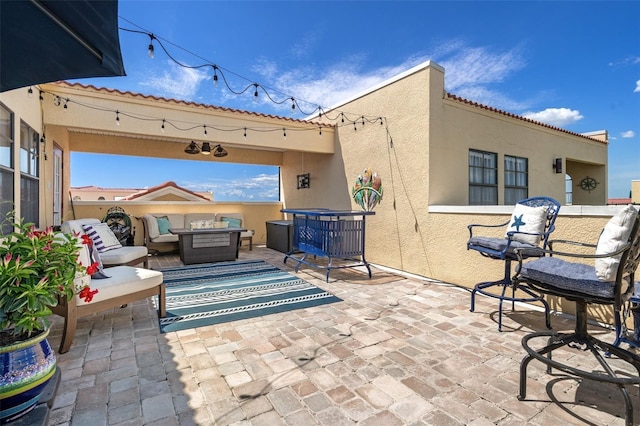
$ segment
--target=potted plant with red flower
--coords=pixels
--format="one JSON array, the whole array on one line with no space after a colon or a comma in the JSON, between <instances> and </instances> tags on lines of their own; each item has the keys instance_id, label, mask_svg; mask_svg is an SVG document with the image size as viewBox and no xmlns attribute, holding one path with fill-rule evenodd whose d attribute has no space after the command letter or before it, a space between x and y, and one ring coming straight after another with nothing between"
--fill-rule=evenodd
<instances>
[{"instance_id":1,"label":"potted plant with red flower","mask_svg":"<svg viewBox=\"0 0 640 426\"><path fill-rule=\"evenodd\" d=\"M90 272L98 265L82 265L78 260L82 245L91 242L72 235L54 232L52 228L37 231L33 224L15 220L12 212L7 215L4 224L14 228L12 232L0 235L0 423L5 423L29 409L13 408L15 402L20 408L25 402L15 400L23 393L36 402L38 398L34 393L41 392L45 384L54 374L56 367L55 355L47 341L49 330L48 316L52 313L50 307L56 306L60 297L73 297L77 293L88 302L98 290L91 290L86 284L77 289L76 277Z\"/></svg>"}]
</instances>

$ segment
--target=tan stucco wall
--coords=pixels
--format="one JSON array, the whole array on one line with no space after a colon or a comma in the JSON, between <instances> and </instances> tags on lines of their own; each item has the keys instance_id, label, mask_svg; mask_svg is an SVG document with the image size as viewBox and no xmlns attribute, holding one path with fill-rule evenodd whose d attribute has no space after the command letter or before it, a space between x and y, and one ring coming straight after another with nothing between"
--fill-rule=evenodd
<instances>
[{"instance_id":1,"label":"tan stucco wall","mask_svg":"<svg viewBox=\"0 0 640 426\"><path fill-rule=\"evenodd\" d=\"M631 194L632 202L636 204L640 204L640 180L633 180L631 183Z\"/></svg>"},{"instance_id":2,"label":"tan stucco wall","mask_svg":"<svg viewBox=\"0 0 640 426\"><path fill-rule=\"evenodd\" d=\"M565 173L554 173L552 166L554 158L579 160L585 164L597 164L600 171L606 171L607 145L599 141L594 141L484 109L444 98L444 70L436 64L427 64L409 71L392 81L384 83L340 106L341 111L366 111L368 116L385 117L388 127L379 124L343 123L337 118L336 153L319 161L317 157L305 154L304 168L311 172L311 189L295 190L295 175L301 171L301 156L284 155L282 168L284 203L287 208L322 207L342 209L359 209L349 194L356 177L367 166L383 178L384 199L375 209L375 215L368 218L366 254L369 261L409 272L446 280L455 278L445 271L450 267L438 268L433 259L452 252L433 242L440 236L448 237L460 231L445 223L434 223L428 208L434 205L455 205L464 206L468 204L468 151L472 148L499 153L499 202L503 203L504 185L504 154L529 158L529 196L549 195L565 203ZM600 204L604 205L606 198L602 192ZM461 229L466 232L466 222Z\"/></svg>"},{"instance_id":3,"label":"tan stucco wall","mask_svg":"<svg viewBox=\"0 0 640 426\"><path fill-rule=\"evenodd\" d=\"M529 186L529 196L549 196L565 203L565 173L556 173L552 166L556 157L563 160L563 169L573 177L595 176L601 184L586 197L584 191L574 189L574 204L605 205L607 200L606 185L607 144L577 136L559 132L543 126L537 125L451 100L444 99L440 110L433 108L432 119L436 116L436 111L441 114L435 135L429 141L432 153L429 169L431 180L430 204L468 205L468 170L460 166L468 164L469 149L498 153L498 204L504 204L504 155L528 158ZM458 169L458 173L450 172Z\"/></svg>"}]
</instances>

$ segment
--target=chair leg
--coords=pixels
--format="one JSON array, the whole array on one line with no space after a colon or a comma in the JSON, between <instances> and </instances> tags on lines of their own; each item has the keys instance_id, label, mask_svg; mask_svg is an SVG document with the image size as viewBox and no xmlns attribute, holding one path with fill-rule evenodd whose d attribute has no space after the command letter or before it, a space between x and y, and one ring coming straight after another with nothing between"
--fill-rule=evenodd
<instances>
[{"instance_id":1,"label":"chair leg","mask_svg":"<svg viewBox=\"0 0 640 426\"><path fill-rule=\"evenodd\" d=\"M68 352L72 344L75 333L77 326L77 312L74 306L70 308L68 304L64 317L64 323L62 337L59 349L59 353L64 353Z\"/></svg>"},{"instance_id":2,"label":"chair leg","mask_svg":"<svg viewBox=\"0 0 640 426\"><path fill-rule=\"evenodd\" d=\"M531 333L523 337L522 346L528 352L521 362L520 371L520 382L518 400L525 400L526 394L527 366L532 359L539 360L547 366L547 373L551 373L552 368L559 370L571 375L587 379L616 385L622 394L625 404L626 425L631 426L633 422L633 407L629 393L625 386L629 385L636 386L640 385L640 357L630 352L606 342L602 342L589 334L587 328L587 322L586 301L576 301L576 320L574 333L568 334L560 334L549 331ZM586 371L552 359L552 352L564 346L581 351L587 351L594 356L603 369L599 371ZM612 353L621 360L633 366L638 373L638 376L616 373L617 369L615 370L609 365L601 352ZM546 346L537 350L533 349L529 343L530 339L549 336L549 339Z\"/></svg>"},{"instance_id":3,"label":"chair leg","mask_svg":"<svg viewBox=\"0 0 640 426\"><path fill-rule=\"evenodd\" d=\"M535 292L525 285L521 284L516 288L513 284L510 276L511 272L511 260L507 259L505 262L505 275L501 280L489 282L482 282L475 285L471 292L471 298L470 311L473 312L475 308L475 302L476 292L499 300L498 313L498 330L502 332L502 321L503 303L505 300L511 302L512 311L515 311L515 302L522 302L526 303L539 301L544 305L545 313L545 324L548 329L551 329L550 318L550 307L541 294ZM492 293L486 289L498 286L503 286L499 294ZM516 297L517 289L527 294L528 297ZM510 295L506 293L508 288L512 289Z\"/></svg>"}]
</instances>

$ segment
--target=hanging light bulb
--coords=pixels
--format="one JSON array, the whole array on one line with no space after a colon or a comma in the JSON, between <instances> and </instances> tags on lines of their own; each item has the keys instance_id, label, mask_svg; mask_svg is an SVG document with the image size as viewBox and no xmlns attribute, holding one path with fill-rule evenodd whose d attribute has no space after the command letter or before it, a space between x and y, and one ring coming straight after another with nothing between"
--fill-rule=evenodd
<instances>
[{"instance_id":1,"label":"hanging light bulb","mask_svg":"<svg viewBox=\"0 0 640 426\"><path fill-rule=\"evenodd\" d=\"M115 122L116 120L116 125L118 126L120 125L119 112L120 111L116 111L116 117Z\"/></svg>"},{"instance_id":2,"label":"hanging light bulb","mask_svg":"<svg viewBox=\"0 0 640 426\"><path fill-rule=\"evenodd\" d=\"M203 125L204 131L204 135L207 136L207 130L206 125Z\"/></svg>"},{"instance_id":3,"label":"hanging light bulb","mask_svg":"<svg viewBox=\"0 0 640 426\"><path fill-rule=\"evenodd\" d=\"M364 116L360 117L362 118L362 125L364 126L365 125Z\"/></svg>"},{"instance_id":4,"label":"hanging light bulb","mask_svg":"<svg viewBox=\"0 0 640 426\"><path fill-rule=\"evenodd\" d=\"M40 89L39 94L39 100L42 101L44 100L43 93Z\"/></svg>"},{"instance_id":5,"label":"hanging light bulb","mask_svg":"<svg viewBox=\"0 0 640 426\"><path fill-rule=\"evenodd\" d=\"M383 125L383 118L381 117L379 117L380 123L380 125Z\"/></svg>"},{"instance_id":6,"label":"hanging light bulb","mask_svg":"<svg viewBox=\"0 0 640 426\"><path fill-rule=\"evenodd\" d=\"M245 141L247 137L247 129L245 126L244 131L243 137Z\"/></svg>"},{"instance_id":7,"label":"hanging light bulb","mask_svg":"<svg viewBox=\"0 0 640 426\"><path fill-rule=\"evenodd\" d=\"M68 98L66 99L65 100L63 107L64 109L68 109L68 105L67 105L69 100Z\"/></svg>"},{"instance_id":8,"label":"hanging light bulb","mask_svg":"<svg viewBox=\"0 0 640 426\"><path fill-rule=\"evenodd\" d=\"M253 101L257 103L258 99L258 84L254 83L254 97Z\"/></svg>"},{"instance_id":9,"label":"hanging light bulb","mask_svg":"<svg viewBox=\"0 0 640 426\"><path fill-rule=\"evenodd\" d=\"M291 113L294 114L295 112L296 105L295 104L295 100L292 96L291 100L292 102L291 109Z\"/></svg>"},{"instance_id":10,"label":"hanging light bulb","mask_svg":"<svg viewBox=\"0 0 640 426\"><path fill-rule=\"evenodd\" d=\"M344 123L344 113L341 113L341 122Z\"/></svg>"},{"instance_id":11,"label":"hanging light bulb","mask_svg":"<svg viewBox=\"0 0 640 426\"><path fill-rule=\"evenodd\" d=\"M213 78L214 86L217 87L218 87L218 81L217 68L219 68L215 65L213 65L213 69L214 73Z\"/></svg>"},{"instance_id":12,"label":"hanging light bulb","mask_svg":"<svg viewBox=\"0 0 640 426\"><path fill-rule=\"evenodd\" d=\"M162 133L165 133L165 119L162 119L161 130Z\"/></svg>"},{"instance_id":13,"label":"hanging light bulb","mask_svg":"<svg viewBox=\"0 0 640 426\"><path fill-rule=\"evenodd\" d=\"M154 52L153 39L156 37L152 34L150 34L149 37L150 37L150 41L148 47L148 55L150 59L154 59Z\"/></svg>"},{"instance_id":14,"label":"hanging light bulb","mask_svg":"<svg viewBox=\"0 0 640 426\"><path fill-rule=\"evenodd\" d=\"M322 136L322 129L319 125L319 136Z\"/></svg>"},{"instance_id":15,"label":"hanging light bulb","mask_svg":"<svg viewBox=\"0 0 640 426\"><path fill-rule=\"evenodd\" d=\"M283 128L283 137L285 140L287 136L286 134L286 130L287 129Z\"/></svg>"}]
</instances>

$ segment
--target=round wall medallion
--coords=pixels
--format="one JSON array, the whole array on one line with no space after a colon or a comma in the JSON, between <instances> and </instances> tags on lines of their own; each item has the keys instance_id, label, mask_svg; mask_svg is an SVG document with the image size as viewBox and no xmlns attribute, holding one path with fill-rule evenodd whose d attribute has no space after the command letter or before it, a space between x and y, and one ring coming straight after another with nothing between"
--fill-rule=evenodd
<instances>
[{"instance_id":1,"label":"round wall medallion","mask_svg":"<svg viewBox=\"0 0 640 426\"><path fill-rule=\"evenodd\" d=\"M595 189L598 184L598 182L593 178L588 176L586 177L580 181L580 186L583 190L590 191L594 189Z\"/></svg>"}]
</instances>

